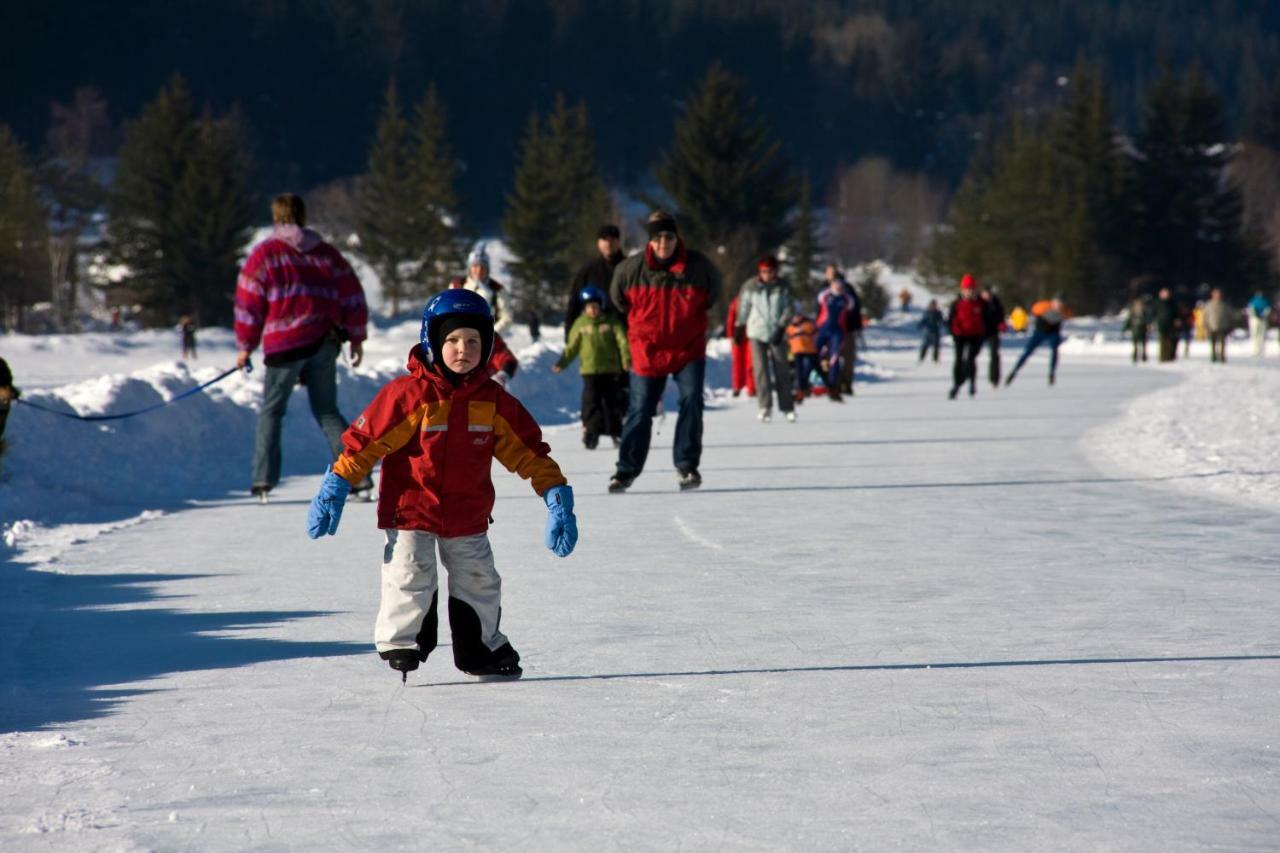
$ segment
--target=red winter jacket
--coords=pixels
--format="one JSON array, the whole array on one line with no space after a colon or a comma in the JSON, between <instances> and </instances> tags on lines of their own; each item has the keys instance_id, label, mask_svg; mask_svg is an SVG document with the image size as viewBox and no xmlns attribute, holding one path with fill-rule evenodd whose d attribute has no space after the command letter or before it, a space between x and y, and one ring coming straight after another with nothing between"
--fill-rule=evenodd
<instances>
[{"instance_id":1,"label":"red winter jacket","mask_svg":"<svg viewBox=\"0 0 1280 853\"><path fill-rule=\"evenodd\" d=\"M984 315L984 304L981 299L960 297L951 305L949 321L949 328L952 335L958 337L984 337L986 333L986 325Z\"/></svg>"},{"instance_id":2,"label":"red winter jacket","mask_svg":"<svg viewBox=\"0 0 1280 853\"><path fill-rule=\"evenodd\" d=\"M644 252L627 258L615 269L610 294L613 304L627 315L628 339L634 372L642 376L655 377L674 374L693 361L705 358L709 312L719 297L722 284L718 270L702 253L686 248L681 240L670 263L659 262L648 243Z\"/></svg>"},{"instance_id":3,"label":"red winter jacket","mask_svg":"<svg viewBox=\"0 0 1280 853\"><path fill-rule=\"evenodd\" d=\"M235 332L239 349L251 353L261 340L269 364L271 357L301 350L299 357L310 354L305 349L318 343L334 328L340 328L352 342L362 342L366 337L367 307L360 283L342 255L313 231L293 225L277 225L271 237L255 246L241 269L235 293Z\"/></svg>"},{"instance_id":4,"label":"red winter jacket","mask_svg":"<svg viewBox=\"0 0 1280 853\"><path fill-rule=\"evenodd\" d=\"M352 484L360 483L382 459L378 528L423 530L449 539L486 532L495 497L490 471L493 459L531 483L538 496L548 489L567 482L542 439L538 424L518 400L488 378L487 370L475 370L457 387L420 360L416 345L409 355L408 374L389 382L343 434L344 452L332 470Z\"/></svg>"}]
</instances>

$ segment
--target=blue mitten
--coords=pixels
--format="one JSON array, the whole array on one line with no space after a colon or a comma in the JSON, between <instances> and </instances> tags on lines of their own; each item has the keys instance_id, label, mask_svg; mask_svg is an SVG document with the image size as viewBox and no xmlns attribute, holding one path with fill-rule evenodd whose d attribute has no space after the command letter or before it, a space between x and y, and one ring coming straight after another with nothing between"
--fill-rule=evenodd
<instances>
[{"instance_id":1,"label":"blue mitten","mask_svg":"<svg viewBox=\"0 0 1280 853\"><path fill-rule=\"evenodd\" d=\"M326 474L319 490L310 505L307 518L307 533L310 538L315 539L325 534L334 535L336 532L347 496L351 489L351 485L346 480L329 470Z\"/></svg>"},{"instance_id":2,"label":"blue mitten","mask_svg":"<svg viewBox=\"0 0 1280 853\"><path fill-rule=\"evenodd\" d=\"M543 495L549 510L545 531L545 545L558 556L566 557L574 550L578 537L576 518L573 511L574 504L573 491L569 485L551 487Z\"/></svg>"}]
</instances>

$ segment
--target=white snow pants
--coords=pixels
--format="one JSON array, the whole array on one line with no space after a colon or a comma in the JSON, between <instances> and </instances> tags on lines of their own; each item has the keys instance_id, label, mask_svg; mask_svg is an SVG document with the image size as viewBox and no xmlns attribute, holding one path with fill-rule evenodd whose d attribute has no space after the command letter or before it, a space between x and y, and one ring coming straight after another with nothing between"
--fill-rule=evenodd
<instances>
[{"instance_id":1,"label":"white snow pants","mask_svg":"<svg viewBox=\"0 0 1280 853\"><path fill-rule=\"evenodd\" d=\"M1247 316L1252 347L1252 353L1255 357L1264 355L1265 342L1265 338L1267 330L1267 318L1255 316L1251 311Z\"/></svg>"},{"instance_id":2,"label":"white snow pants","mask_svg":"<svg viewBox=\"0 0 1280 853\"><path fill-rule=\"evenodd\" d=\"M436 599L438 588L436 549L448 574L449 609L455 656L479 644L492 653L509 641L499 630L501 607L501 579L495 568L492 550L486 534L445 539L421 530L385 530L386 537L381 574L381 600L375 627L375 648L380 652L406 648L417 649L425 655L435 647ZM486 654L480 648L473 648L473 653ZM423 636L424 626L428 627L430 636Z\"/></svg>"}]
</instances>

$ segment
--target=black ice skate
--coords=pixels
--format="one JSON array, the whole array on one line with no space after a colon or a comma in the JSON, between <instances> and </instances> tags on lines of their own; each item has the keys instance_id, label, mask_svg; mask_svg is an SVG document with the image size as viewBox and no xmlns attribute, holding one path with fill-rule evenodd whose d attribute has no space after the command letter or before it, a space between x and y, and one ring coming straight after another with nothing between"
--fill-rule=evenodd
<instances>
[{"instance_id":1,"label":"black ice skate","mask_svg":"<svg viewBox=\"0 0 1280 853\"><path fill-rule=\"evenodd\" d=\"M467 674L485 679L515 679L521 677L523 670L519 664L520 656L510 645L506 644L495 652L493 658L490 662L463 670Z\"/></svg>"},{"instance_id":2,"label":"black ice skate","mask_svg":"<svg viewBox=\"0 0 1280 853\"><path fill-rule=\"evenodd\" d=\"M250 491L252 495L258 498L259 503L264 505L268 503L268 494L272 487L267 485L257 484L252 486Z\"/></svg>"},{"instance_id":3,"label":"black ice skate","mask_svg":"<svg viewBox=\"0 0 1280 853\"><path fill-rule=\"evenodd\" d=\"M695 468L687 471L679 472L678 483L681 491L686 491L696 489L702 485L702 479L699 473Z\"/></svg>"},{"instance_id":4,"label":"black ice skate","mask_svg":"<svg viewBox=\"0 0 1280 853\"><path fill-rule=\"evenodd\" d=\"M608 486L608 492L612 494L624 493L634 481L634 477L620 474L615 474L611 479Z\"/></svg>"},{"instance_id":5,"label":"black ice skate","mask_svg":"<svg viewBox=\"0 0 1280 853\"><path fill-rule=\"evenodd\" d=\"M419 667L421 660L421 654L416 649L393 649L388 651L379 653L392 669L401 673L403 684L407 679L407 674Z\"/></svg>"}]
</instances>

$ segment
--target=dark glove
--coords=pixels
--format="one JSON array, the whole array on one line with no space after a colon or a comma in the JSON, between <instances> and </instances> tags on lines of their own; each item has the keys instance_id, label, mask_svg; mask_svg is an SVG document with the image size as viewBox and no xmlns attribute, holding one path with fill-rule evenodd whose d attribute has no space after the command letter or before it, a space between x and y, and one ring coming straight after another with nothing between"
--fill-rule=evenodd
<instances>
[{"instance_id":1,"label":"dark glove","mask_svg":"<svg viewBox=\"0 0 1280 853\"><path fill-rule=\"evenodd\" d=\"M744 325L739 325L734 327L733 332L733 341L739 345L747 343L746 326Z\"/></svg>"},{"instance_id":2,"label":"dark glove","mask_svg":"<svg viewBox=\"0 0 1280 853\"><path fill-rule=\"evenodd\" d=\"M545 529L545 545L558 556L566 557L574 550L578 537L576 518L573 512L574 501L571 487L567 485L551 487L545 492L544 497L549 513Z\"/></svg>"},{"instance_id":3,"label":"dark glove","mask_svg":"<svg viewBox=\"0 0 1280 853\"><path fill-rule=\"evenodd\" d=\"M775 347L780 345L784 342L785 330L781 328L776 328L770 336L769 341L770 345Z\"/></svg>"},{"instance_id":4,"label":"dark glove","mask_svg":"<svg viewBox=\"0 0 1280 853\"><path fill-rule=\"evenodd\" d=\"M307 524L307 533L310 538L316 539L325 534L335 535L351 485L344 479L330 470L326 474L319 491L313 499L308 511Z\"/></svg>"}]
</instances>

